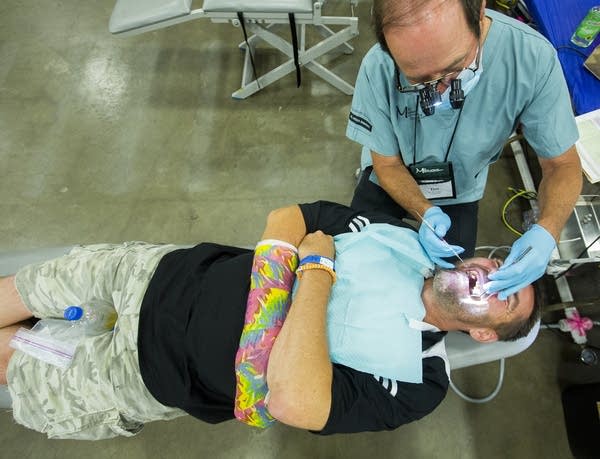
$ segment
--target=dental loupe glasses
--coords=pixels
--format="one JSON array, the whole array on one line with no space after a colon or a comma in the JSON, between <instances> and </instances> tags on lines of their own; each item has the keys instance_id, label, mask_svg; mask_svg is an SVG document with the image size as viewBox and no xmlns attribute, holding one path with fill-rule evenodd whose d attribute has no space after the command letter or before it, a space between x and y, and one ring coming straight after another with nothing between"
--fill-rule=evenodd
<instances>
[{"instance_id":1,"label":"dental loupe glasses","mask_svg":"<svg viewBox=\"0 0 600 459\"><path fill-rule=\"evenodd\" d=\"M439 79L413 86L403 87L401 83L398 70L396 70L397 88L400 93L418 93L419 97L419 104L423 112L426 116L430 116L434 114L437 106L441 105L442 101L441 96L437 89L438 84L444 82L449 76L445 76ZM450 80L450 93L449 98L452 108L459 109L463 106L465 99L464 91L462 89L462 83L460 78Z\"/></svg>"},{"instance_id":2,"label":"dental loupe glasses","mask_svg":"<svg viewBox=\"0 0 600 459\"><path fill-rule=\"evenodd\" d=\"M396 66L396 87L400 93L418 93L419 97L419 104L423 112L427 116L434 115L436 107L442 104L442 98L437 88L440 83L445 84L450 87L449 100L450 104L453 109L461 109L465 101L465 97L460 76L464 71L469 70L475 75L480 66L481 52L481 46L478 46L474 67L465 67L459 71L455 71L448 73L440 78L413 85L402 86L400 79L400 72Z\"/></svg>"}]
</instances>

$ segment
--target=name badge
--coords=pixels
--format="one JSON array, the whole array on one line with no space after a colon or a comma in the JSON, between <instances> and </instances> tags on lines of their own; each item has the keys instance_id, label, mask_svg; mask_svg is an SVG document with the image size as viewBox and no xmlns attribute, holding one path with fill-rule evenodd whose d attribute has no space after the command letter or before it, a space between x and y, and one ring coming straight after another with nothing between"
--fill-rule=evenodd
<instances>
[{"instance_id":1,"label":"name badge","mask_svg":"<svg viewBox=\"0 0 600 459\"><path fill-rule=\"evenodd\" d=\"M449 160L448 162L422 163L409 166L409 172L415 180L424 196L428 199L456 198L455 184L453 172L452 164Z\"/></svg>"}]
</instances>

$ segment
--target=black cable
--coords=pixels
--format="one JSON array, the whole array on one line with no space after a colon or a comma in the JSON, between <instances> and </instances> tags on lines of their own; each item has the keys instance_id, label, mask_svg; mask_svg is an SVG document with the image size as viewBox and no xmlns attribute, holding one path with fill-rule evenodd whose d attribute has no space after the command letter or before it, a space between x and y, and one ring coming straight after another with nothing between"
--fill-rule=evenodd
<instances>
[{"instance_id":1,"label":"black cable","mask_svg":"<svg viewBox=\"0 0 600 459\"><path fill-rule=\"evenodd\" d=\"M454 127L453 133L452 133L451 137L444 160L444 162L447 162L451 147L453 143L453 140L457 131L457 128L460 121L462 112L464 106L464 102L463 104L460 108L458 116L458 118Z\"/></svg>"},{"instance_id":2,"label":"black cable","mask_svg":"<svg viewBox=\"0 0 600 459\"><path fill-rule=\"evenodd\" d=\"M582 257L592 245L596 243L600 238L600 234L589 244L588 244L576 258L578 259ZM563 276L573 269L575 266L579 266L580 265L576 263L571 265L567 269L555 277L555 279L557 279Z\"/></svg>"},{"instance_id":3,"label":"black cable","mask_svg":"<svg viewBox=\"0 0 600 459\"><path fill-rule=\"evenodd\" d=\"M561 340L567 337L561 330L550 326L555 324L550 324L540 319L540 325L546 327L543 329L547 330L551 330L555 335L559 336Z\"/></svg>"},{"instance_id":4,"label":"black cable","mask_svg":"<svg viewBox=\"0 0 600 459\"><path fill-rule=\"evenodd\" d=\"M584 53L581 51L570 46L559 46L555 48L557 51L564 50L568 50L580 55L581 56L582 56L584 60L588 58L588 56Z\"/></svg>"},{"instance_id":5,"label":"black cable","mask_svg":"<svg viewBox=\"0 0 600 459\"><path fill-rule=\"evenodd\" d=\"M288 15L291 31L294 64L296 69L296 75L297 87L299 88L301 84L301 70L299 60L298 46L298 42L296 26L295 17L294 13L289 13Z\"/></svg>"},{"instance_id":6,"label":"black cable","mask_svg":"<svg viewBox=\"0 0 600 459\"><path fill-rule=\"evenodd\" d=\"M243 12L237 12L238 19L240 22L243 32L244 38L250 58L252 70L253 70L253 75L258 88L261 89L260 83L259 83L255 64L251 46L248 40L248 37L245 25L245 21L244 19Z\"/></svg>"}]
</instances>

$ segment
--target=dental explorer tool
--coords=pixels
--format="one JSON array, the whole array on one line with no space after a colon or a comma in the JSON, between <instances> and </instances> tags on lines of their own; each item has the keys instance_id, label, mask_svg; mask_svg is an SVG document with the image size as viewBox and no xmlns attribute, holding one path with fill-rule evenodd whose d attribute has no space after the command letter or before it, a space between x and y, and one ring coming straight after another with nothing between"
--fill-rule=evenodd
<instances>
[{"instance_id":1,"label":"dental explorer tool","mask_svg":"<svg viewBox=\"0 0 600 459\"><path fill-rule=\"evenodd\" d=\"M523 259L532 249L532 246L527 246L515 259L509 266L511 266L517 263Z\"/></svg>"},{"instance_id":2,"label":"dental explorer tool","mask_svg":"<svg viewBox=\"0 0 600 459\"><path fill-rule=\"evenodd\" d=\"M437 235L432 225L418 212L415 213L422 219L422 223L423 223L432 231L434 235L448 247L458 259L461 263L464 263L464 261L453 247L442 237ZM526 254L522 254L523 257Z\"/></svg>"}]
</instances>

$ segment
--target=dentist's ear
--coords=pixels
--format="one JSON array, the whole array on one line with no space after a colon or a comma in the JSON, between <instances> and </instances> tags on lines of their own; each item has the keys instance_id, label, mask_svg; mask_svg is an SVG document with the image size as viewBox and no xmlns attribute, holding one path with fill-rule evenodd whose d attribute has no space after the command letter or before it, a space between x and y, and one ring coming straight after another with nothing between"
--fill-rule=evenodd
<instances>
[{"instance_id":1,"label":"dentist's ear","mask_svg":"<svg viewBox=\"0 0 600 459\"><path fill-rule=\"evenodd\" d=\"M498 340L498 335L493 329L489 328L471 328L468 332L473 339L479 342L485 343L489 343L494 342Z\"/></svg>"}]
</instances>

